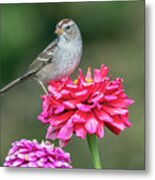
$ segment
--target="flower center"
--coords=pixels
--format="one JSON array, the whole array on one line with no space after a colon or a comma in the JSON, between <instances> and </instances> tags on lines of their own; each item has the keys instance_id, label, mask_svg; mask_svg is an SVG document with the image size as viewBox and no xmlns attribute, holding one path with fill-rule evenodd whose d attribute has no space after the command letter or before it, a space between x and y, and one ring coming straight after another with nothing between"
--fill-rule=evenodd
<instances>
[{"instance_id":1,"label":"flower center","mask_svg":"<svg viewBox=\"0 0 155 180\"><path fill-rule=\"evenodd\" d=\"M89 78L87 78L85 79L87 83L89 83L93 82L93 80Z\"/></svg>"},{"instance_id":2,"label":"flower center","mask_svg":"<svg viewBox=\"0 0 155 180\"><path fill-rule=\"evenodd\" d=\"M73 85L77 85L78 83L78 79L75 79L73 83L75 84Z\"/></svg>"}]
</instances>

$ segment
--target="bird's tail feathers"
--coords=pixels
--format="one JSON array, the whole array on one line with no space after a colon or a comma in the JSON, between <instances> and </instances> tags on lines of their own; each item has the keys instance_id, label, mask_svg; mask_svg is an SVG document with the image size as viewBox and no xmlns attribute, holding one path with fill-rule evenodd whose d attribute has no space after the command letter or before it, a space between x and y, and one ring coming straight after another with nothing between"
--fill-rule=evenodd
<instances>
[{"instance_id":1,"label":"bird's tail feathers","mask_svg":"<svg viewBox=\"0 0 155 180\"><path fill-rule=\"evenodd\" d=\"M28 79L32 74L33 73L29 72L20 77L11 82L0 90L0 94L3 94L4 93L16 85L20 83L24 80Z\"/></svg>"}]
</instances>

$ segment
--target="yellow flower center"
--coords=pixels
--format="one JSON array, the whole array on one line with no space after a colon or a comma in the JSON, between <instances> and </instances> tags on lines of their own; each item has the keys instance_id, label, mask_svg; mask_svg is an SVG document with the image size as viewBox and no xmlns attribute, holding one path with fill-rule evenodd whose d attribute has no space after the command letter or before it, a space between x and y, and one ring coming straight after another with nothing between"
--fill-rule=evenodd
<instances>
[{"instance_id":1,"label":"yellow flower center","mask_svg":"<svg viewBox=\"0 0 155 180\"><path fill-rule=\"evenodd\" d=\"M76 85L78 83L78 79L75 79L73 83Z\"/></svg>"},{"instance_id":2,"label":"yellow flower center","mask_svg":"<svg viewBox=\"0 0 155 180\"><path fill-rule=\"evenodd\" d=\"M86 78L86 82L89 83L93 82L93 80L89 78Z\"/></svg>"}]
</instances>

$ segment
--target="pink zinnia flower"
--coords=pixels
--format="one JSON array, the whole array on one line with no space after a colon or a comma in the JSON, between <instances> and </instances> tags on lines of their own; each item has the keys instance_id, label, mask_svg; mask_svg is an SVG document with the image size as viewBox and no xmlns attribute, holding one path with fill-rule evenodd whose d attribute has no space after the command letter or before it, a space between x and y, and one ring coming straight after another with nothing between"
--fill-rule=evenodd
<instances>
[{"instance_id":1,"label":"pink zinnia flower","mask_svg":"<svg viewBox=\"0 0 155 180\"><path fill-rule=\"evenodd\" d=\"M42 106L43 110L39 117L42 122L50 124L46 137L47 138L54 140L57 138L60 139L60 145L65 146L72 136L74 132L77 137L84 139L87 133L90 134L95 134L101 139L104 135L104 128L105 126L109 129L116 134L118 134L126 128L131 126L131 124L128 120L128 106L135 102L127 96L124 92L122 84L122 78L117 78L112 80L107 76L108 72L108 68L106 66L102 65L100 69L95 69L93 78L89 67L85 77L84 78L81 68L79 71L79 77L74 82L68 77L56 82L52 81L48 86L49 94L42 97L43 101Z\"/></svg>"},{"instance_id":2,"label":"pink zinnia flower","mask_svg":"<svg viewBox=\"0 0 155 180\"><path fill-rule=\"evenodd\" d=\"M70 161L71 162L69 153L65 153L60 147L54 147L51 143L47 141L40 144L35 140L31 141L30 140L22 139L22 140L12 143L12 147L9 152L8 155L5 160L4 165L4 166L9 167L27 167L46 168L72 168L72 166L70 165Z\"/></svg>"}]
</instances>

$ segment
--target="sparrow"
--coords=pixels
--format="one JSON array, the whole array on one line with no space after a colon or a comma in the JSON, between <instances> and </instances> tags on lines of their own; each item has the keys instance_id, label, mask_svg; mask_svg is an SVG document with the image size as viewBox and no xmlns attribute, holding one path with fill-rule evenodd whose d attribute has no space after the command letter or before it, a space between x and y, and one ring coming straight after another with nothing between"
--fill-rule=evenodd
<instances>
[{"instance_id":1,"label":"sparrow","mask_svg":"<svg viewBox=\"0 0 155 180\"><path fill-rule=\"evenodd\" d=\"M36 58L28 68L25 74L19 77L10 83L0 90L0 94L2 94L11 88L27 79L32 78L36 80L41 86L47 95L47 91L45 85L46 84L50 81L60 80L60 79L69 75L74 72L74 71L78 65L81 59L82 53L82 39L81 34L79 28L75 22L71 19L67 19L63 19L57 23L55 33L57 35L56 39L51 42Z\"/></svg>"}]
</instances>

